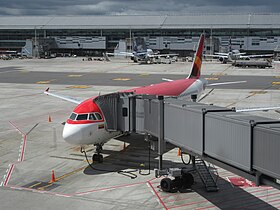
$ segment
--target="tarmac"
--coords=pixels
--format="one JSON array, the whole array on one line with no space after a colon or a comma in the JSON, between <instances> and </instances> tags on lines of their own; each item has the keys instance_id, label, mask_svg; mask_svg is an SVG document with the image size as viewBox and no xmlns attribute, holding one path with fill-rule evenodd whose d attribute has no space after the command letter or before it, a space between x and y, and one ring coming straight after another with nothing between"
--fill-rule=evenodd
<instances>
[{"instance_id":1,"label":"tarmac","mask_svg":"<svg viewBox=\"0 0 280 210\"><path fill-rule=\"evenodd\" d=\"M157 167L158 162L156 153L151 151L150 171L149 172L148 147L142 136L132 135L113 139L104 145L104 164L92 164L93 169L87 163L84 154L80 153L80 148L66 143L62 138L63 125L74 107L73 104L42 94L48 86L53 92L81 99L85 99L95 95L108 93L130 88L140 79L155 83L161 77L166 78L169 74L173 77L180 76L184 77L188 74L191 63L178 62L170 64L141 65L133 63L129 60L114 59L110 62L100 61L82 61L82 57L71 58L7 60L0 60L0 97L1 101L0 108L0 205L0 209L137 209L280 209L280 190L267 186L256 187L255 184L221 168L218 168L219 175L218 180L219 192L206 192L199 178L195 176L195 183L190 191L183 193L165 193L159 187L161 178L156 178L153 169ZM240 69L227 64L221 64L217 62L203 62L202 76L206 74L209 82L219 82L228 79L256 77L253 81L238 88L234 87L223 89L214 89L209 96L202 100L203 103L212 103L219 106L244 108L251 107L272 106L280 104L279 90L280 86L280 64L274 63L273 68L263 69ZM183 167L181 158L177 154L177 149L170 146L164 156L163 167ZM276 111L271 110L266 112L255 112L251 114L280 119L280 114ZM89 145L86 149L89 161L94 151ZM91 73L93 83L84 84L84 78L88 78ZM260 85L260 89L253 87L253 82ZM55 78L57 72L61 73L59 78ZM56 180L52 180L52 170ZM122 173L121 171L133 171L130 173ZM212 89L206 89L206 93Z\"/></svg>"}]
</instances>

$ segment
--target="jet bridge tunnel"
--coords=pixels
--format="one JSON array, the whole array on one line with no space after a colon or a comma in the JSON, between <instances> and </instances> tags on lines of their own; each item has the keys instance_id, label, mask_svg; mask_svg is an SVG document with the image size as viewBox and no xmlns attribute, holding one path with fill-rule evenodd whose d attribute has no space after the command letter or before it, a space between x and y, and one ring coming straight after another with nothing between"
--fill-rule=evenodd
<instances>
[{"instance_id":1,"label":"jet bridge tunnel","mask_svg":"<svg viewBox=\"0 0 280 210\"><path fill-rule=\"evenodd\" d=\"M270 120L272 119L235 112L235 109L230 109L217 106L199 103L172 98L165 98L161 96L141 95L135 95L132 93L114 93L107 95L100 96L93 100L100 106L106 120L108 131L114 131L133 132L151 135L157 137L158 141L159 169L162 169L162 156L164 152L165 143L168 142L178 147L183 151L201 159L214 164L255 182L258 185L270 185L280 189L280 168L279 164L280 156L280 121Z\"/></svg>"}]
</instances>

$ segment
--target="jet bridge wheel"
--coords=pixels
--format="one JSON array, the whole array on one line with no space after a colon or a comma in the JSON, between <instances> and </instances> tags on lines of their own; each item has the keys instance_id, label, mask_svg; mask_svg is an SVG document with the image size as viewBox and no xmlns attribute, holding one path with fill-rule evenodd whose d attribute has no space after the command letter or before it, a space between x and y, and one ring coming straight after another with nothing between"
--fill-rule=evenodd
<instances>
[{"instance_id":1,"label":"jet bridge wheel","mask_svg":"<svg viewBox=\"0 0 280 210\"><path fill-rule=\"evenodd\" d=\"M182 183L181 188L184 189L189 189L194 183L194 178L192 174L190 173L185 173L184 175L183 173L181 180L182 178Z\"/></svg>"},{"instance_id":2,"label":"jet bridge wheel","mask_svg":"<svg viewBox=\"0 0 280 210\"><path fill-rule=\"evenodd\" d=\"M165 178L163 179L162 179L160 183L161 189L165 192L170 192L172 183L172 180L169 178Z\"/></svg>"}]
</instances>

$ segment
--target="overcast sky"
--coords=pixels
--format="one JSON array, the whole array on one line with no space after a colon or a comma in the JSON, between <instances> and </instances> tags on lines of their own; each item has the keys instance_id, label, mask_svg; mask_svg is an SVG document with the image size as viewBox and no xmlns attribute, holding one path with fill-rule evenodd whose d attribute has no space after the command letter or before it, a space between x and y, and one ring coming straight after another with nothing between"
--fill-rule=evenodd
<instances>
[{"instance_id":1,"label":"overcast sky","mask_svg":"<svg viewBox=\"0 0 280 210\"><path fill-rule=\"evenodd\" d=\"M14 16L23 15L46 15L50 16L69 15L134 15L132 14L141 15L171 15L193 13L191 14L202 13L276 13L280 13L280 0L138 0L70 0L0 0L1 5L0 10L0 15L10 15Z\"/></svg>"}]
</instances>

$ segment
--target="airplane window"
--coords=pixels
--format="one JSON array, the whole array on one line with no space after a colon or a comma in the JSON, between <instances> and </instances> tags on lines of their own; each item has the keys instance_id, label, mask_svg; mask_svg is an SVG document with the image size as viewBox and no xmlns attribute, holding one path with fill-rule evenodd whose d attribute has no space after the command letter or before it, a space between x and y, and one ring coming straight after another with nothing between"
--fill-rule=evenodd
<instances>
[{"instance_id":1,"label":"airplane window","mask_svg":"<svg viewBox=\"0 0 280 210\"><path fill-rule=\"evenodd\" d=\"M73 113L72 113L69 118L69 119L74 120L76 119L77 114Z\"/></svg>"},{"instance_id":2,"label":"airplane window","mask_svg":"<svg viewBox=\"0 0 280 210\"><path fill-rule=\"evenodd\" d=\"M93 113L90 113L89 116L89 120L97 120L96 117Z\"/></svg>"},{"instance_id":3,"label":"airplane window","mask_svg":"<svg viewBox=\"0 0 280 210\"><path fill-rule=\"evenodd\" d=\"M88 116L88 114L82 114L78 115L76 120L87 120Z\"/></svg>"},{"instance_id":4,"label":"airplane window","mask_svg":"<svg viewBox=\"0 0 280 210\"><path fill-rule=\"evenodd\" d=\"M98 113L95 113L96 117L98 120L102 120L102 116Z\"/></svg>"}]
</instances>

